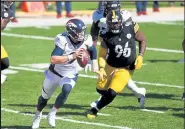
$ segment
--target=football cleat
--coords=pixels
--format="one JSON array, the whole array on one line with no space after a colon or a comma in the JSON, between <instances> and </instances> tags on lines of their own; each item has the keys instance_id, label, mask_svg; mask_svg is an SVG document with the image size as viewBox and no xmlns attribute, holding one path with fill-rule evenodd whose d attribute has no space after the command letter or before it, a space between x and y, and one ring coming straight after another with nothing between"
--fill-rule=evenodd
<instances>
[{"instance_id":1,"label":"football cleat","mask_svg":"<svg viewBox=\"0 0 185 129\"><path fill-rule=\"evenodd\" d=\"M48 118L48 122L51 127L55 127L56 125L55 124L56 112L50 112L48 115L47 120Z\"/></svg>"},{"instance_id":2,"label":"football cleat","mask_svg":"<svg viewBox=\"0 0 185 129\"><path fill-rule=\"evenodd\" d=\"M87 117L88 119L92 119L96 118L96 116L98 115L94 114L93 113L91 110L87 112Z\"/></svg>"},{"instance_id":3,"label":"football cleat","mask_svg":"<svg viewBox=\"0 0 185 129\"><path fill-rule=\"evenodd\" d=\"M34 118L33 117L32 129L36 129L39 128L40 124L40 121L42 116L42 112L36 112Z\"/></svg>"},{"instance_id":4,"label":"football cleat","mask_svg":"<svg viewBox=\"0 0 185 129\"><path fill-rule=\"evenodd\" d=\"M138 97L139 106L140 108L144 108L145 100L146 89L144 88L140 88L142 95L139 99Z\"/></svg>"},{"instance_id":5,"label":"football cleat","mask_svg":"<svg viewBox=\"0 0 185 129\"><path fill-rule=\"evenodd\" d=\"M97 107L94 107L90 109L87 113L87 117L88 119L92 119L96 118L98 111Z\"/></svg>"}]
</instances>

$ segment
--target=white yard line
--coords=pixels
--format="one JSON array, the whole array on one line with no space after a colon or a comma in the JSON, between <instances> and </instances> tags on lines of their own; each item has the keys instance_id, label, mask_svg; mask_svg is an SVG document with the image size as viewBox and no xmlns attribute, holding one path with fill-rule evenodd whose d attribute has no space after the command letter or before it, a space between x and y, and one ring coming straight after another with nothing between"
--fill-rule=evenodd
<instances>
[{"instance_id":1,"label":"white yard line","mask_svg":"<svg viewBox=\"0 0 185 129\"><path fill-rule=\"evenodd\" d=\"M134 81L135 83L145 85L155 86L166 87L178 88L183 89L184 87L185 86L173 85L168 84L154 83L148 82ZM28 71L39 72L44 72L44 70L39 69L35 69L31 68L23 67L10 66L9 68L11 69L22 70ZM79 74L79 77L92 78L97 78L97 76L83 74Z\"/></svg>"},{"instance_id":2,"label":"white yard line","mask_svg":"<svg viewBox=\"0 0 185 129\"><path fill-rule=\"evenodd\" d=\"M149 112L160 113L164 113L166 112L154 110L144 109L139 109L142 111Z\"/></svg>"},{"instance_id":3,"label":"white yard line","mask_svg":"<svg viewBox=\"0 0 185 129\"><path fill-rule=\"evenodd\" d=\"M132 128L121 126L115 126L102 123L98 123L90 122L83 121L75 120L63 117L56 117L57 120L60 120L68 122L77 123L81 124L92 125L106 127L110 128L123 129L130 129ZM9 109L3 108L1 108L1 111L3 111L11 113L20 114L26 116L34 116L34 114L28 113L22 113L19 111ZM42 118L46 119L47 117L47 115L42 115Z\"/></svg>"},{"instance_id":4,"label":"white yard line","mask_svg":"<svg viewBox=\"0 0 185 129\"><path fill-rule=\"evenodd\" d=\"M54 41L54 38L50 37L40 36L28 35L18 34L8 33L2 32L1 35L13 37L26 38L34 39L49 40ZM148 48L147 46L146 50L157 51L162 52L177 53L183 53L183 51L179 50L166 49L160 48Z\"/></svg>"}]
</instances>

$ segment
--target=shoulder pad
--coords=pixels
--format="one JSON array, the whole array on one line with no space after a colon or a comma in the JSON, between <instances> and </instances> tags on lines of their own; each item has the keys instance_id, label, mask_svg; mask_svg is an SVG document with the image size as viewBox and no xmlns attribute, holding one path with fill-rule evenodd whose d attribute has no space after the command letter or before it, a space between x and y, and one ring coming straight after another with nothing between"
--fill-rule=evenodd
<instances>
[{"instance_id":1,"label":"shoulder pad","mask_svg":"<svg viewBox=\"0 0 185 129\"><path fill-rule=\"evenodd\" d=\"M93 22L95 23L102 18L103 18L103 15L104 11L102 10L98 10L94 11L92 18Z\"/></svg>"},{"instance_id":2,"label":"shoulder pad","mask_svg":"<svg viewBox=\"0 0 185 129\"><path fill-rule=\"evenodd\" d=\"M58 34L55 38L55 42L54 40L55 45L61 48L62 49L64 49L67 43L67 37L65 36L62 35L64 34Z\"/></svg>"}]
</instances>

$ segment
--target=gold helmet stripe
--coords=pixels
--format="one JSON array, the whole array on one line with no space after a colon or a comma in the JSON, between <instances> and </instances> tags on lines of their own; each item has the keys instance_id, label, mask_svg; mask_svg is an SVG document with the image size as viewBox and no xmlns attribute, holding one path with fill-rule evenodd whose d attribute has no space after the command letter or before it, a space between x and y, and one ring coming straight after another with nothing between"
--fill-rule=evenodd
<instances>
[{"instance_id":1,"label":"gold helmet stripe","mask_svg":"<svg viewBox=\"0 0 185 129\"><path fill-rule=\"evenodd\" d=\"M115 19L116 19L116 15L115 10L112 11L113 15L112 18Z\"/></svg>"}]
</instances>

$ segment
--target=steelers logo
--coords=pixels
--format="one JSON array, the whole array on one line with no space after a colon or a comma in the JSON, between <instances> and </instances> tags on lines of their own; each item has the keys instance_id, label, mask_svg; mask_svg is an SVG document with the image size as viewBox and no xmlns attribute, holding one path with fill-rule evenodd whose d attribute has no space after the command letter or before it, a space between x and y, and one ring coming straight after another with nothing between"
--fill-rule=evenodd
<instances>
[{"instance_id":1,"label":"steelers logo","mask_svg":"<svg viewBox=\"0 0 185 129\"><path fill-rule=\"evenodd\" d=\"M9 16L7 12L5 12L4 15L5 18L9 18L7 17Z\"/></svg>"},{"instance_id":2,"label":"steelers logo","mask_svg":"<svg viewBox=\"0 0 185 129\"><path fill-rule=\"evenodd\" d=\"M127 38L130 39L131 38L131 34L129 34L131 33L127 34Z\"/></svg>"}]
</instances>

